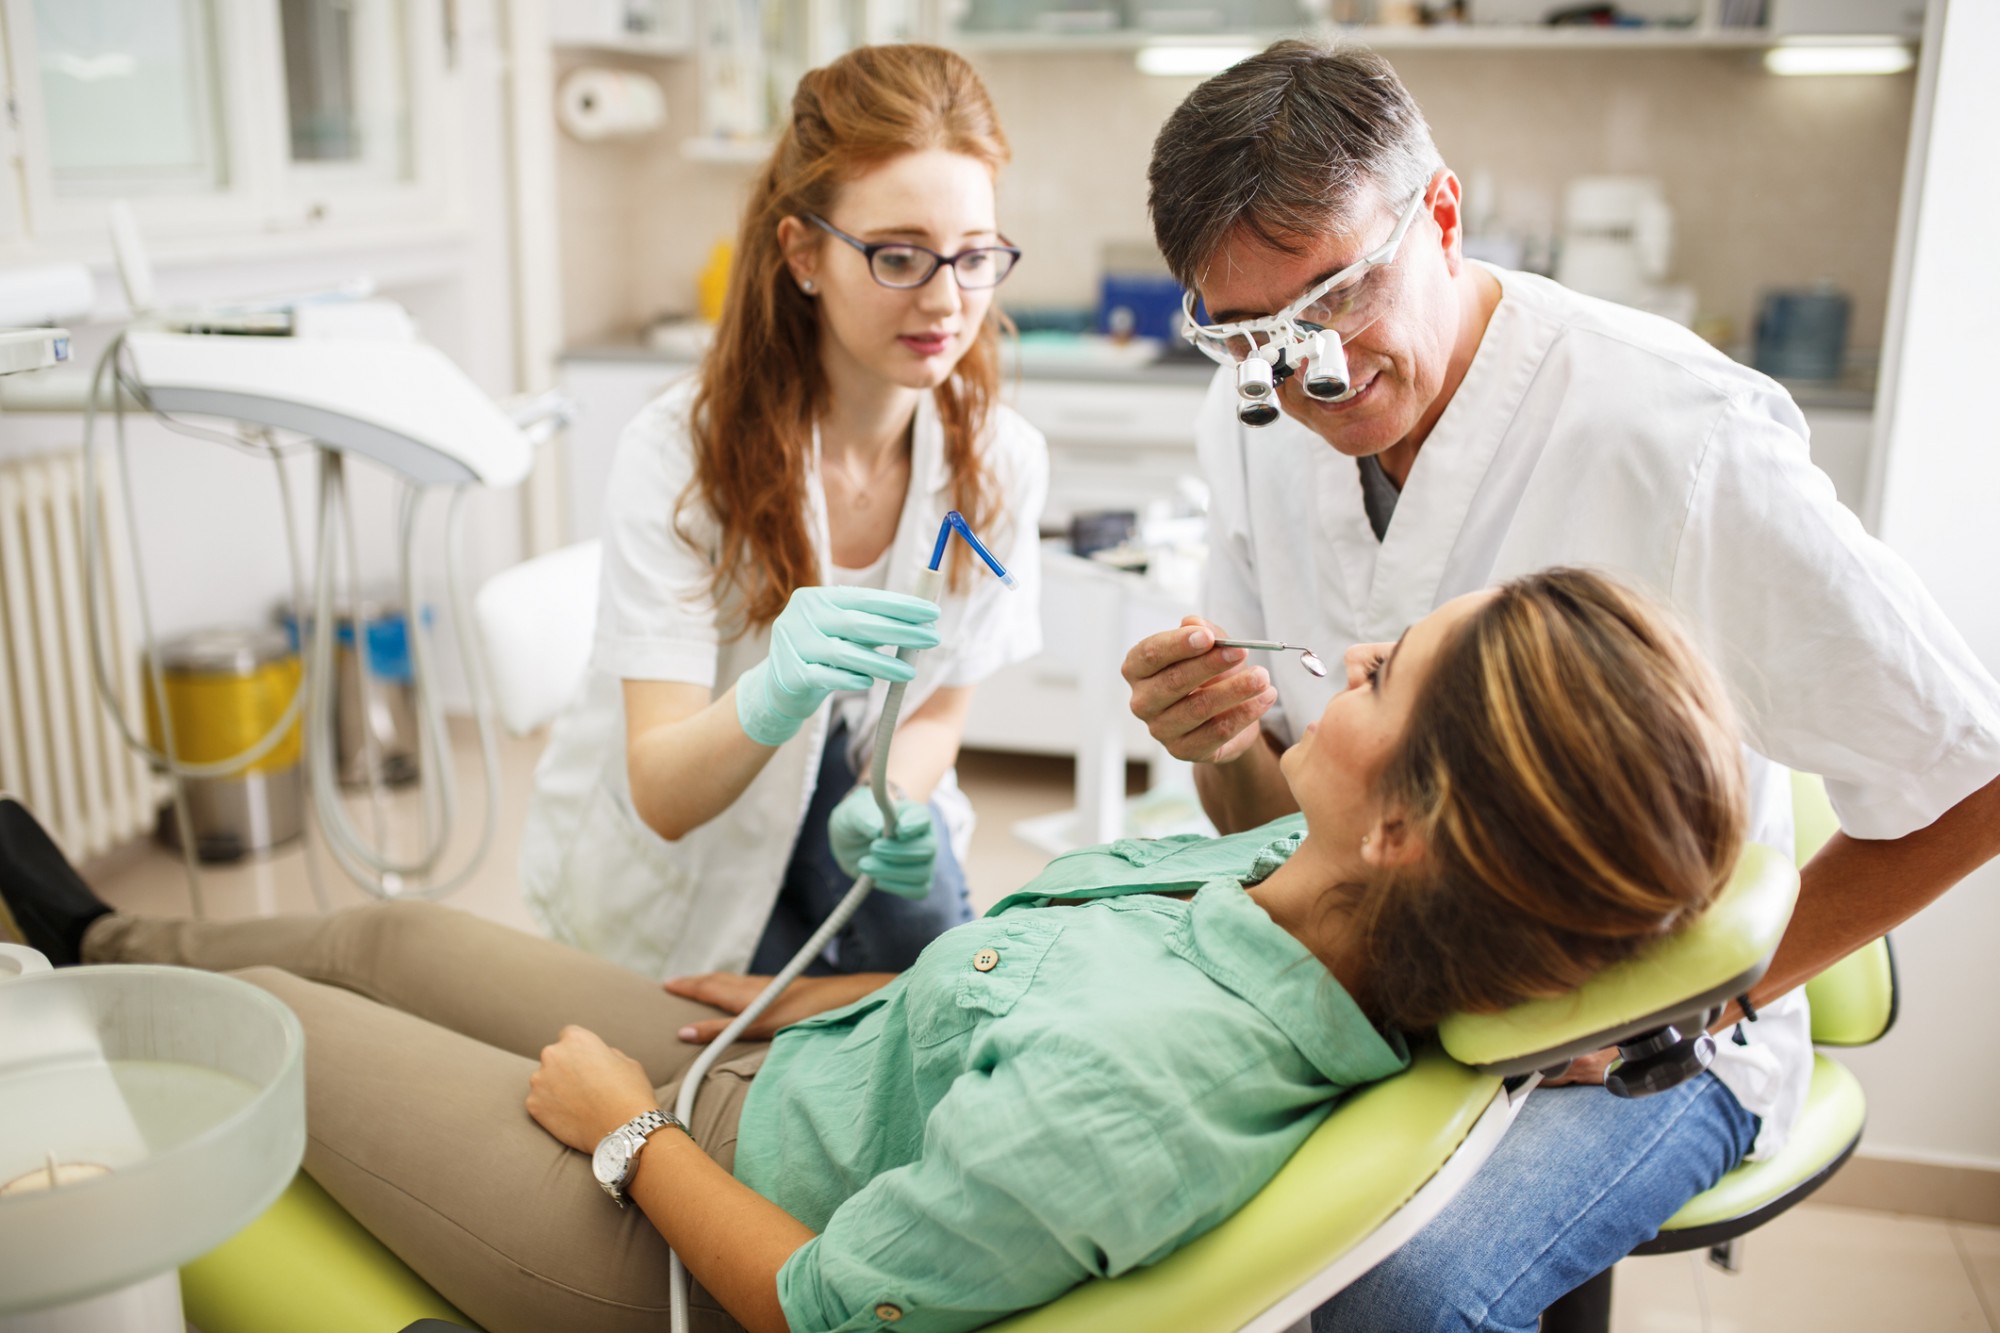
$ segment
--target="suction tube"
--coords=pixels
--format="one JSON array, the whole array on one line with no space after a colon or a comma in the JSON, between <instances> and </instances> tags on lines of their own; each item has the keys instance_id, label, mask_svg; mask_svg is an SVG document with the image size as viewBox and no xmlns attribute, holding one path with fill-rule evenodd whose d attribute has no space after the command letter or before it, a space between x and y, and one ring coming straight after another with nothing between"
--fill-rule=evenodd
<instances>
[{"instance_id":1,"label":"suction tube","mask_svg":"<svg viewBox=\"0 0 2000 1333\"><path fill-rule=\"evenodd\" d=\"M759 995L709 1044L684 1076L673 1113L685 1125L692 1125L694 1106L708 1071L842 930L875 887L872 877L863 873L825 921ZM888 758L908 682L891 682L875 729L870 779L871 790L883 818L884 832L893 838L897 825L896 806L888 791ZM951 535L955 530L1008 589L1017 588L1017 581L989 551L957 511L949 511L941 525L928 568L918 573L911 594L936 603L943 585L942 562ZM670 1312L672 1333L688 1333L687 1274L677 1252L670 1259ZM896 654L902 661L913 661L919 649L904 646Z\"/></svg>"},{"instance_id":2,"label":"suction tube","mask_svg":"<svg viewBox=\"0 0 2000 1333\"><path fill-rule=\"evenodd\" d=\"M1002 583L1011 590L1017 588L1017 582L973 532L960 513L954 510L947 513L940 528L928 569L932 573L939 573L951 533L956 531Z\"/></svg>"}]
</instances>

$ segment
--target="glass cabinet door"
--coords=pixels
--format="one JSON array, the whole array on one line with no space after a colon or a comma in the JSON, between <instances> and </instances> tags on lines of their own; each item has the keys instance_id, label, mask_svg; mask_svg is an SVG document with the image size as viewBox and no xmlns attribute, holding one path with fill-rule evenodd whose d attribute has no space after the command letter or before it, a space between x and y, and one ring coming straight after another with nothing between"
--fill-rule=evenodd
<instances>
[{"instance_id":1,"label":"glass cabinet door","mask_svg":"<svg viewBox=\"0 0 2000 1333\"><path fill-rule=\"evenodd\" d=\"M405 46L406 17L401 0L280 0L279 14L284 66L289 158L293 168L335 172L344 177L384 183L404 181L411 177L409 62Z\"/></svg>"},{"instance_id":2,"label":"glass cabinet door","mask_svg":"<svg viewBox=\"0 0 2000 1333\"><path fill-rule=\"evenodd\" d=\"M87 196L213 193L229 188L229 156L217 97L215 22L211 0L33 0L35 64L40 83L50 179L57 196Z\"/></svg>"}]
</instances>

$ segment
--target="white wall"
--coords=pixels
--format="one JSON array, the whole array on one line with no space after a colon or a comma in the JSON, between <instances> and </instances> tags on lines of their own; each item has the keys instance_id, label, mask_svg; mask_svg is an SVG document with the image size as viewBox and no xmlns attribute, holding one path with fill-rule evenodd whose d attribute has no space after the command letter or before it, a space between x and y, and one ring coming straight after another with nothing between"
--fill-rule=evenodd
<instances>
[{"instance_id":1,"label":"white wall","mask_svg":"<svg viewBox=\"0 0 2000 1333\"><path fill-rule=\"evenodd\" d=\"M154 247L158 295L168 305L305 290L364 273L413 313L422 332L486 391L500 397L515 388L505 62L498 0L460 0L456 64L446 80L452 205L448 216L389 232L206 239ZM195 627L264 622L291 591L273 467L216 444L185 439L135 417L128 432L143 558L157 633L164 635ZM520 558L522 500L518 490L469 497L463 563L468 587ZM394 498L387 475L364 462L348 469L357 507L363 582L394 582ZM78 363L88 366L129 314L99 237L46 237L54 250L86 245L96 271L98 303L89 320L75 323ZM0 457L76 446L82 436L81 417L0 415ZM432 498L419 545L423 595L443 613L443 501ZM312 559L314 463L304 456L290 466L305 559ZM448 631L440 637L446 699L464 702Z\"/></svg>"},{"instance_id":2,"label":"white wall","mask_svg":"<svg viewBox=\"0 0 2000 1333\"><path fill-rule=\"evenodd\" d=\"M1565 182L1583 174L1641 174L1660 178L1676 217L1675 278L1695 286L1701 314L1734 327L1723 342L1747 342L1763 290L1830 279L1854 298L1850 344L1859 353L1879 348L1896 222L1895 195L1907 142L1914 77L1779 78L1766 74L1755 51L1447 51L1396 49L1390 58L1428 117L1447 162L1492 181L1497 219L1506 228L1546 239ZM1006 307L1094 306L1106 244L1149 241L1145 173L1156 131L1199 80L1139 75L1130 52L973 53L1012 143L1014 159L1000 183L1000 225L1028 256L1001 294ZM570 52L565 60L647 70L662 82L669 122L650 137L582 143L564 133L557 140L567 330L573 345L628 334L665 312L694 310L696 280L715 241L732 236L753 168L692 161L681 150L699 117L695 62Z\"/></svg>"},{"instance_id":3,"label":"white wall","mask_svg":"<svg viewBox=\"0 0 2000 1333\"><path fill-rule=\"evenodd\" d=\"M1898 284L1899 311L1893 304L1880 444L1879 531L1916 570L1988 669L2000 675L2000 440L1991 386L2000 358L2000 275L1986 223L2000 215L2000 174L1994 171L2000 103L2000 4L1979 0L1933 0L1932 30L1944 38L1926 43L1931 84L1929 141L1923 140L1924 92L1920 90L1910 189L1906 195ZM1903 985L1900 1025L1881 1045L1845 1056L1866 1085L1871 1114L1865 1152L2000 1170L2000 972L1993 950L2000 941L2000 862L1989 864L1896 933Z\"/></svg>"}]
</instances>

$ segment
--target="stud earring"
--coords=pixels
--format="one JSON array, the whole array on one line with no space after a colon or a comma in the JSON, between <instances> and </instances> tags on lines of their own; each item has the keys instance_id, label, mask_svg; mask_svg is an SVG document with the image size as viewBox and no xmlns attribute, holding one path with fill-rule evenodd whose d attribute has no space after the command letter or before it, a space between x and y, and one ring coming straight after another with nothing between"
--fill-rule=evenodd
<instances>
[{"instance_id":1,"label":"stud earring","mask_svg":"<svg viewBox=\"0 0 2000 1333\"><path fill-rule=\"evenodd\" d=\"M1361 840L1361 846L1366 847L1370 841L1370 836L1365 834Z\"/></svg>"},{"instance_id":2,"label":"stud earring","mask_svg":"<svg viewBox=\"0 0 2000 1333\"><path fill-rule=\"evenodd\" d=\"M815 282L811 279L801 279L800 286L803 292L809 295L815 293L816 289Z\"/></svg>"}]
</instances>

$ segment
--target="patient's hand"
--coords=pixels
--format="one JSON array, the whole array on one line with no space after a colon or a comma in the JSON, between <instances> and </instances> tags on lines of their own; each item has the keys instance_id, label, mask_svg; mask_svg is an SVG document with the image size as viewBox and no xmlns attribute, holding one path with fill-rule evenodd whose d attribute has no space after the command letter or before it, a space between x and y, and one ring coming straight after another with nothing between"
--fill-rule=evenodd
<instances>
[{"instance_id":1,"label":"patient's hand","mask_svg":"<svg viewBox=\"0 0 2000 1333\"><path fill-rule=\"evenodd\" d=\"M781 1027L859 1000L895 978L893 972L798 978L742 1035L748 1039L768 1039ZM733 1015L741 1013L769 983L771 977L717 972L670 979L663 984L668 993L707 1004ZM725 1017L698 1021L681 1029L678 1035L685 1042L703 1045L718 1037L731 1020Z\"/></svg>"},{"instance_id":2,"label":"patient's hand","mask_svg":"<svg viewBox=\"0 0 2000 1333\"><path fill-rule=\"evenodd\" d=\"M591 1153L604 1136L637 1115L659 1106L643 1067L587 1029L572 1025L563 1028L556 1042L542 1050L540 1067L531 1075L526 1107L531 1116L548 1132L571 1148Z\"/></svg>"},{"instance_id":3,"label":"patient's hand","mask_svg":"<svg viewBox=\"0 0 2000 1333\"><path fill-rule=\"evenodd\" d=\"M1608 1068L1617 1059L1618 1053L1615 1046L1574 1058L1560 1075L1544 1080L1544 1086L1586 1085L1602 1085Z\"/></svg>"}]
</instances>

